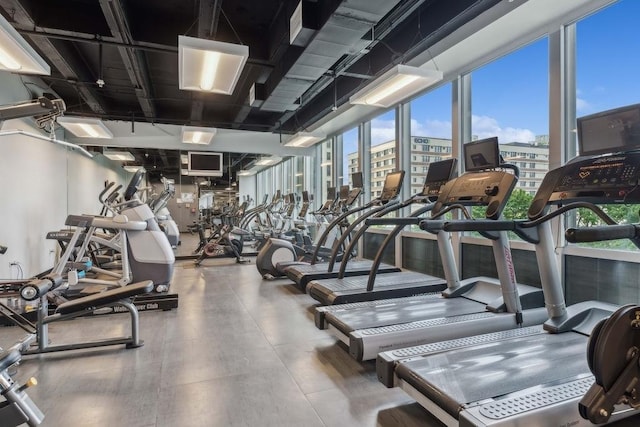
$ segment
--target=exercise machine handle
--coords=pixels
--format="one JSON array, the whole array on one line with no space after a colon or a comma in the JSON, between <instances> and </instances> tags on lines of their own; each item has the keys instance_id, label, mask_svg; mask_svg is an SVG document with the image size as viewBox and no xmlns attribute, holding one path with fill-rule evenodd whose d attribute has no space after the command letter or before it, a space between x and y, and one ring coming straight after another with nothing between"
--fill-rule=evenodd
<instances>
[{"instance_id":1,"label":"exercise machine handle","mask_svg":"<svg viewBox=\"0 0 640 427\"><path fill-rule=\"evenodd\" d=\"M584 228L570 228L566 230L565 235L567 241L571 243L590 242L621 239L632 239L637 237L638 229L639 226L632 224L622 224L618 225L599 226Z\"/></svg>"},{"instance_id":2,"label":"exercise machine handle","mask_svg":"<svg viewBox=\"0 0 640 427\"><path fill-rule=\"evenodd\" d=\"M51 276L45 276L44 278L32 280L21 287L20 294L22 298L28 301L32 301L39 298L62 284L62 277L59 275L53 275Z\"/></svg>"}]
</instances>

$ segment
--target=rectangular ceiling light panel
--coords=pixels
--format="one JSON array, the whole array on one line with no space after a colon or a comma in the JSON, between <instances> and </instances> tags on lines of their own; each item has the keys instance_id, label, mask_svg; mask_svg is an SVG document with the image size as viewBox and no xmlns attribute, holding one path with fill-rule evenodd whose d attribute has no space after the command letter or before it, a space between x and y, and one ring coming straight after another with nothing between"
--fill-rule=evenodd
<instances>
[{"instance_id":1,"label":"rectangular ceiling light panel","mask_svg":"<svg viewBox=\"0 0 640 427\"><path fill-rule=\"evenodd\" d=\"M194 127L186 126L182 126L182 142L184 143L205 145L210 144L213 138L217 132L217 128Z\"/></svg>"},{"instance_id":2,"label":"rectangular ceiling light panel","mask_svg":"<svg viewBox=\"0 0 640 427\"><path fill-rule=\"evenodd\" d=\"M51 75L50 67L45 61L13 27L1 14L0 16L0 69L21 74Z\"/></svg>"},{"instance_id":3,"label":"rectangular ceiling light panel","mask_svg":"<svg viewBox=\"0 0 640 427\"><path fill-rule=\"evenodd\" d=\"M299 132L283 145L290 147L298 148L309 147L326 138L326 135L316 134L318 133L303 132Z\"/></svg>"},{"instance_id":4,"label":"rectangular ceiling light panel","mask_svg":"<svg viewBox=\"0 0 640 427\"><path fill-rule=\"evenodd\" d=\"M113 134L100 119L95 118L73 117L60 117L56 119L57 123L73 134L77 137L83 138L113 139Z\"/></svg>"},{"instance_id":5,"label":"rectangular ceiling light panel","mask_svg":"<svg viewBox=\"0 0 640 427\"><path fill-rule=\"evenodd\" d=\"M260 166L268 166L273 165L283 160L279 157L275 156L271 156L269 157L264 157L256 161L255 165Z\"/></svg>"},{"instance_id":6,"label":"rectangular ceiling light panel","mask_svg":"<svg viewBox=\"0 0 640 427\"><path fill-rule=\"evenodd\" d=\"M184 36L178 36L179 58L179 89L186 90L209 92L229 95L232 94L249 55L248 46L234 44Z\"/></svg>"},{"instance_id":7,"label":"rectangular ceiling light panel","mask_svg":"<svg viewBox=\"0 0 640 427\"><path fill-rule=\"evenodd\" d=\"M440 71L414 67L403 65L397 65L385 73L380 77L350 98L350 103L376 106L386 108L396 104L425 89L439 82L443 79L443 73Z\"/></svg>"},{"instance_id":8,"label":"rectangular ceiling light panel","mask_svg":"<svg viewBox=\"0 0 640 427\"><path fill-rule=\"evenodd\" d=\"M241 170L237 172L237 176L249 176L254 175L258 172L254 170Z\"/></svg>"},{"instance_id":9,"label":"rectangular ceiling light panel","mask_svg":"<svg viewBox=\"0 0 640 427\"><path fill-rule=\"evenodd\" d=\"M108 158L115 161L134 161L135 159L134 155L131 153L127 151L104 150L103 151L103 155Z\"/></svg>"}]
</instances>

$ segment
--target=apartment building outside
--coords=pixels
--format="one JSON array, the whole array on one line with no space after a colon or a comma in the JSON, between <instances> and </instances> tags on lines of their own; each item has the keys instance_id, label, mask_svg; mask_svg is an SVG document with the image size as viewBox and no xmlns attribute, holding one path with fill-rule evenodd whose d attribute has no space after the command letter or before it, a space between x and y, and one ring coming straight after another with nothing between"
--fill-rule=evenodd
<instances>
[{"instance_id":1,"label":"apartment building outside","mask_svg":"<svg viewBox=\"0 0 640 427\"><path fill-rule=\"evenodd\" d=\"M533 195L537 190L544 176L548 170L548 139L546 135L536 136L536 142L530 143L513 142L500 145L500 152L506 162L514 164L520 168L520 178L517 187ZM452 143L451 139L416 136L411 136L411 170L406 172L405 185L410 185L412 195L421 191L428 167L430 163L450 158L452 154ZM395 170L396 154L395 139L371 147L371 198L376 197L380 195L386 174ZM350 174L359 170L358 161L358 154L356 152L347 154L347 158Z\"/></svg>"}]
</instances>

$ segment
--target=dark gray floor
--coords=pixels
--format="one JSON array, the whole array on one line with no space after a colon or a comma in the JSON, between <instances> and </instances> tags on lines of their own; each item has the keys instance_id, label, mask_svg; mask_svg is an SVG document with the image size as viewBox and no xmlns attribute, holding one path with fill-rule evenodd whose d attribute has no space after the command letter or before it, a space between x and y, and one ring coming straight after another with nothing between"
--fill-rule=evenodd
<instances>
[{"instance_id":1,"label":"dark gray floor","mask_svg":"<svg viewBox=\"0 0 640 427\"><path fill-rule=\"evenodd\" d=\"M327 332L315 329L310 308L316 301L287 285L287 281L263 283L254 265L236 265L232 259L205 260L202 267L195 268L190 260L177 263L172 290L180 294L180 307L170 312L141 312L141 334L145 342L144 347L128 350L117 347L25 357L17 376L20 381L35 375L39 384L28 392L46 415L45 426L375 426L440 425L426 421L427 414L399 389L390 390L378 383L373 363L363 365L352 360ZM101 338L107 335L127 334L127 315L117 315L78 319L50 325L51 343ZM22 334L16 327L0 328L0 345L7 346Z\"/></svg>"},{"instance_id":2,"label":"dark gray floor","mask_svg":"<svg viewBox=\"0 0 640 427\"><path fill-rule=\"evenodd\" d=\"M40 383L28 392L46 414L44 426L142 426L337 426L442 426L400 389L387 389L377 381L374 363L358 363L326 332L315 329L311 307L316 302L289 285L287 280L263 283L254 265L236 265L233 259L205 260L197 269L190 260L177 263L172 290L180 294L180 307L170 312L144 312L140 314L144 347L130 350L112 348L25 357L17 376L20 381L34 375ZM101 338L108 334L127 334L127 315L117 315L78 319L51 325L50 331L52 343ZM22 334L16 327L0 327L0 346L7 346ZM187 254L195 242L178 249Z\"/></svg>"}]
</instances>

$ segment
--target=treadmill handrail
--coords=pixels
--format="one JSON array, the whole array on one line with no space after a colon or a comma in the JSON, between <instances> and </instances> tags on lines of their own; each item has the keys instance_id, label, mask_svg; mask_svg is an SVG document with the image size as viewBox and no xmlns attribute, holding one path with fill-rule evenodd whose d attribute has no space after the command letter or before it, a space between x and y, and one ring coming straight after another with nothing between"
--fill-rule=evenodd
<instances>
[{"instance_id":1,"label":"treadmill handrail","mask_svg":"<svg viewBox=\"0 0 640 427\"><path fill-rule=\"evenodd\" d=\"M404 228L406 224L402 221L402 223L397 225L387 236L381 245L373 261L367 283L367 291L370 292L373 290L379 267L382 262L383 254L386 248ZM431 210L434 206L428 205L424 206L424 207L413 212L410 217L404 218L397 218L395 219L407 220L411 219L418 223L424 219L419 217L419 216Z\"/></svg>"},{"instance_id":2,"label":"treadmill handrail","mask_svg":"<svg viewBox=\"0 0 640 427\"><path fill-rule=\"evenodd\" d=\"M350 215L361 211L367 209L377 203L378 199L375 199L370 202L360 207L354 208L337 216L325 229L323 233L317 243L312 256L310 264L312 265L316 264L319 253L321 247L326 241L332 229L342 222L342 220L346 218Z\"/></svg>"},{"instance_id":3,"label":"treadmill handrail","mask_svg":"<svg viewBox=\"0 0 640 427\"><path fill-rule=\"evenodd\" d=\"M345 254L351 254L357 243L362 237L370 225L369 221L376 219L380 219L397 220L397 218L380 218L383 216L391 212L399 210L412 204L421 199L413 197L402 203L394 204L378 212L373 217L375 218L366 218L364 223L350 242L349 245L345 251ZM344 278L348 260L348 256L343 256L340 267L338 278L340 279ZM436 204L432 202L429 206L429 211ZM398 225L398 223L391 222L392 225ZM334 266L330 265L329 272Z\"/></svg>"},{"instance_id":4,"label":"treadmill handrail","mask_svg":"<svg viewBox=\"0 0 640 427\"><path fill-rule=\"evenodd\" d=\"M384 204L374 207L354 220L346 229L339 238L337 242L334 243L334 247L330 259L328 267L328 272L332 272L340 249L356 227L359 224L371 216L376 214L381 211L392 210L398 203L398 199L393 199ZM343 259L351 254L345 250L343 252Z\"/></svg>"},{"instance_id":5,"label":"treadmill handrail","mask_svg":"<svg viewBox=\"0 0 640 427\"><path fill-rule=\"evenodd\" d=\"M638 237L638 233L640 230L640 225L636 224L620 224L616 225L613 225L578 228L570 228L565 231L565 237L567 241L571 243L590 242L621 239L633 239Z\"/></svg>"}]
</instances>

